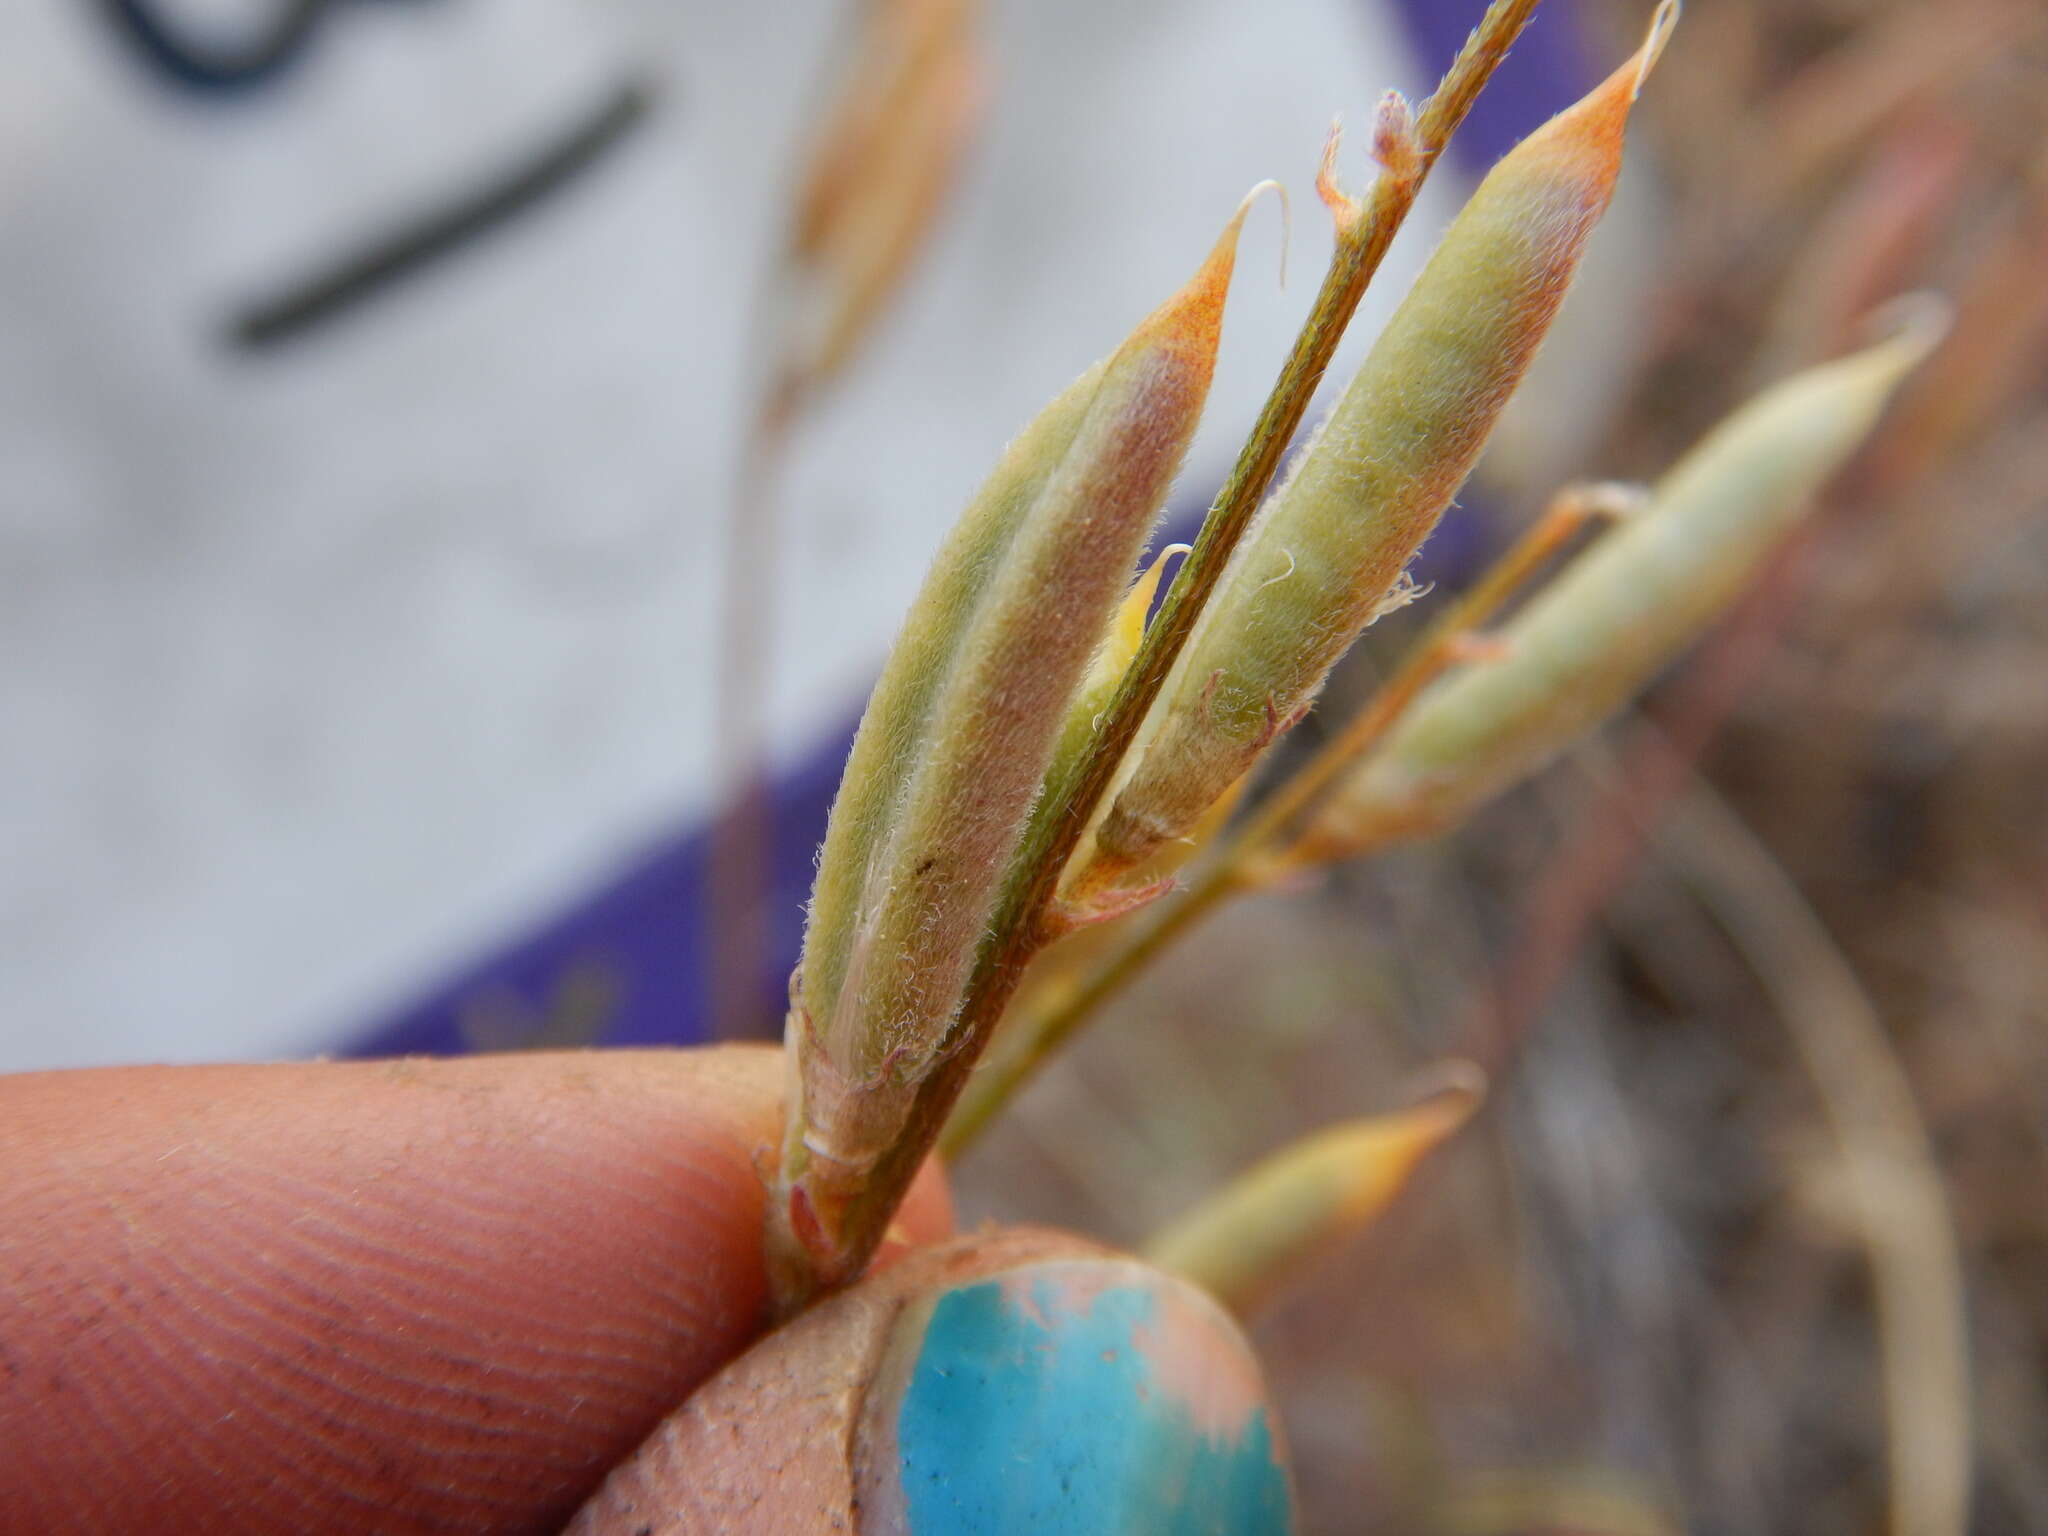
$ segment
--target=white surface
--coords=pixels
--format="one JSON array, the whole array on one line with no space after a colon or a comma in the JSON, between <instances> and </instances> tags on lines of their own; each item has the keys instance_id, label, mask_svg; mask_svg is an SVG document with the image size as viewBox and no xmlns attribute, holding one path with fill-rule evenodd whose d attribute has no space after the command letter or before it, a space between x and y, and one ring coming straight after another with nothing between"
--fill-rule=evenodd
<instances>
[{"instance_id":1,"label":"white surface","mask_svg":"<svg viewBox=\"0 0 2048 1536\"><path fill-rule=\"evenodd\" d=\"M138 1059L203 1059L311 1051L569 898L645 835L705 807L716 529L729 488L741 325L780 210L829 6L628 0L338 8L308 65L282 91L218 108L152 87L85 8L0 1L0 1068ZM911 299L803 444L784 500L796 532L773 721L786 749L855 705L936 540L1008 434L1187 275L1246 186L1275 174L1295 189L1293 288L1276 291L1277 219L1261 211L1247 237L1213 410L1190 480L1214 482L1312 288L1327 234L1308 185L1327 118L1341 108L1362 124L1378 86L1413 74L1355 0L1014 0L994 7L992 121ZM632 62L653 68L670 89L651 122L568 195L433 275L275 357L238 359L216 341L229 308L544 138L580 112ZM1450 205L1440 185L1394 265L1409 266Z\"/></svg>"}]
</instances>

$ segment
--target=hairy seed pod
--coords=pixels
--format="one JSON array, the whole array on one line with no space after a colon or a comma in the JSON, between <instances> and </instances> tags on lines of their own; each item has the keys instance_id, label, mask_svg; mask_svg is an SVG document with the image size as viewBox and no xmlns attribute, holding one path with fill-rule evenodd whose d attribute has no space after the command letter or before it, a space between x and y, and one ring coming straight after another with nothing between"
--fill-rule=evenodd
<instances>
[{"instance_id":1,"label":"hairy seed pod","mask_svg":"<svg viewBox=\"0 0 2048 1536\"><path fill-rule=\"evenodd\" d=\"M1165 690L1142 749L1096 833L1093 879L1108 880L1187 827L1313 699L1334 663L1373 619L1408 596L1403 572L1478 459L1485 439L1551 323L1615 183L1630 103L1662 37L1661 26L1639 54L1588 96L1535 132L1493 168L1454 222L1345 392L1240 546Z\"/></svg>"},{"instance_id":2,"label":"hairy seed pod","mask_svg":"<svg viewBox=\"0 0 2048 1536\"><path fill-rule=\"evenodd\" d=\"M985 593L1051 476L1069 452L1102 383L1106 362L1097 364L1057 397L1012 441L940 548L882 670L859 725L831 811L806 924L801 972L803 998L823 1009L841 992L849 948L888 832L927 740L932 709Z\"/></svg>"},{"instance_id":3,"label":"hairy seed pod","mask_svg":"<svg viewBox=\"0 0 2048 1536\"><path fill-rule=\"evenodd\" d=\"M1297 850L1302 859L1330 859L1398 838L1430 835L1454 825L1490 796L1527 775L1622 705L1732 604L1797 520L1812 495L1868 435L1894 388L1939 340L1945 307L1923 302L1897 336L1851 356L1798 374L1754 399L1717 427L1664 477L1643 509L1591 546L1511 619L1484 657L1426 692L1324 807Z\"/></svg>"},{"instance_id":4,"label":"hairy seed pod","mask_svg":"<svg viewBox=\"0 0 2048 1536\"><path fill-rule=\"evenodd\" d=\"M826 838L787 1034L795 1078L769 1240L784 1296L846 1279L836 1216L899 1131L917 1085L938 1061L1000 888L1001 878L1039 793L1052 753L1196 426L1210 383L1242 207L1195 278L1016 440L935 563L864 718Z\"/></svg>"}]
</instances>

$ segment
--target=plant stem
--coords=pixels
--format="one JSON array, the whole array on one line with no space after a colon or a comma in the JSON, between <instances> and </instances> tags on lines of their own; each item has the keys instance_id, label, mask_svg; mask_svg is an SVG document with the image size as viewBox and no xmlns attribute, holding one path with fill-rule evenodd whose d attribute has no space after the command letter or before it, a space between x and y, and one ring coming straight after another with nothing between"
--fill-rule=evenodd
<instances>
[{"instance_id":1,"label":"plant stem","mask_svg":"<svg viewBox=\"0 0 2048 1536\"><path fill-rule=\"evenodd\" d=\"M1428 683L1478 640L1479 632L1592 518L1622 516L1624 506L1640 503L1643 494L1619 486L1572 486L1555 496L1542 515L1481 576L1476 583L1430 625L1368 707L1275 792L1246 831L1247 839L1257 832L1277 840L1291 825L1299 826L1305 814L1385 732ZM1317 837L1312 828L1280 857L1285 871L1321 865L1372 852L1377 844L1340 844Z\"/></svg>"},{"instance_id":2,"label":"plant stem","mask_svg":"<svg viewBox=\"0 0 2048 1536\"><path fill-rule=\"evenodd\" d=\"M1848 1188L1871 1266L1890 1460L1889 1529L1904 1536L1958 1536L1970 1527L1972 1413L1966 1285L1954 1218L1929 1130L1909 1078L1868 990L1796 883L1748 824L1695 775L1672 816L1651 830L1672 853L1676 873L1726 933L1776 1007L1811 1079L1848 1179ZM1644 725L1646 749L1667 757L1678 775L1690 771L1668 742Z\"/></svg>"},{"instance_id":3,"label":"plant stem","mask_svg":"<svg viewBox=\"0 0 2048 1536\"><path fill-rule=\"evenodd\" d=\"M1046 792L1059 813L1041 818L1020 849L949 1039L949 1056L924 1081L898 1140L876 1164L864 1195L846 1214L845 1235L849 1248L872 1252L938 1133L1030 961L1046 941L1046 916L1060 876L1252 517L1296 432L1356 307L1442 150L1535 10L1538 0L1494 0L1440 84L1418 113L1407 150L1379 175L1363 204L1343 196L1331 181L1334 142L1318 185L1336 220L1336 248L1314 304L1250 436L1087 751Z\"/></svg>"},{"instance_id":4,"label":"plant stem","mask_svg":"<svg viewBox=\"0 0 2048 1536\"><path fill-rule=\"evenodd\" d=\"M965 1151L1054 1052L1201 918L1230 896L1267 887L1300 868L1370 851L1355 847L1326 851L1305 843L1279 850L1324 793L1383 736L1427 685L1455 661L1472 636L1595 514L1609 505L1593 495L1567 491L1462 597L1433 623L1366 707L1279 788L1213 858L1184 895L1155 914L1127 944L1103 960L1078 987L1065 993L1044 1013L1017 1018L1005 1029L994 1056L974 1075L938 1142L942 1155L952 1160Z\"/></svg>"}]
</instances>

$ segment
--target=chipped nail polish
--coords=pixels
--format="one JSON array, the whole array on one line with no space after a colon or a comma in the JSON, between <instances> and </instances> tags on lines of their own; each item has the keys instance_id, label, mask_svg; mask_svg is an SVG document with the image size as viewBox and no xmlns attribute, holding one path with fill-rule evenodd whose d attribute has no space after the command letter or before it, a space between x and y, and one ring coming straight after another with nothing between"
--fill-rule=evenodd
<instances>
[{"instance_id":1,"label":"chipped nail polish","mask_svg":"<svg viewBox=\"0 0 2048 1536\"><path fill-rule=\"evenodd\" d=\"M1256 1363L1233 1323L1201 1291L1136 1261L1087 1259L1036 1264L938 1293L913 1305L893 1329L863 1411L856 1452L863 1530L934 1536L1019 1532L1056 1536L1068 1533L1286 1533L1293 1529L1291 1492L1276 1428Z\"/></svg>"}]
</instances>

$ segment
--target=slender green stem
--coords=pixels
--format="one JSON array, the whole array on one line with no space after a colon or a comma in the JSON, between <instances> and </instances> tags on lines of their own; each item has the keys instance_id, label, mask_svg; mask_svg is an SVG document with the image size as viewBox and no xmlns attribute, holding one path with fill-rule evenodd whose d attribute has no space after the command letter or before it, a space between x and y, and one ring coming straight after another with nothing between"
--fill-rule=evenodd
<instances>
[{"instance_id":1,"label":"slender green stem","mask_svg":"<svg viewBox=\"0 0 2048 1536\"><path fill-rule=\"evenodd\" d=\"M1019 1017L999 1037L990 1055L969 1079L936 1144L943 1159L952 1163L968 1150L1036 1072L1100 1007L1118 995L1215 906L1244 888L1241 869L1213 865L1187 892L1147 917L1132 938L1087 975L1078 988L1063 993L1051 1010Z\"/></svg>"},{"instance_id":2,"label":"slender green stem","mask_svg":"<svg viewBox=\"0 0 2048 1536\"><path fill-rule=\"evenodd\" d=\"M1248 858L1264 853L1253 838L1277 846L1283 833L1302 824L1306 814L1394 723L1420 693L1543 567L1595 516L1614 514L1618 505L1606 487L1570 488L1556 496L1544 512L1467 592L1433 621L1371 703L1263 804L1259 815L1236 844ZM1339 846L1304 840L1281 855L1287 869L1327 863L1373 851L1370 846Z\"/></svg>"},{"instance_id":3,"label":"slender green stem","mask_svg":"<svg viewBox=\"0 0 2048 1536\"><path fill-rule=\"evenodd\" d=\"M1435 678L1457 659L1463 645L1607 503L1582 493L1566 492L1462 597L1433 623L1366 707L1275 791L1206 866L1183 896L1151 915L1135 935L1041 1013L1021 1015L1006 1027L989 1058L967 1084L938 1144L949 1160L966 1151L1053 1053L1196 923L1228 897L1265 887L1298 868L1370 851L1354 847L1331 851L1286 841L1340 775L1363 757Z\"/></svg>"},{"instance_id":4,"label":"slender green stem","mask_svg":"<svg viewBox=\"0 0 2048 1536\"><path fill-rule=\"evenodd\" d=\"M1046 918L1059 878L1252 517L1296 432L1356 307L1442 150L1534 11L1539 0L1495 0L1416 119L1410 138L1378 177L1362 205L1336 192L1327 167L1319 185L1336 218L1336 248L1312 309L1235 465L1087 751L1047 789L1047 801L1061 809L1037 822L1020 850L949 1039L950 1056L926 1078L900 1138L875 1166L864 1197L845 1214L848 1245L872 1250L929 1150L1031 959L1047 940Z\"/></svg>"}]
</instances>

